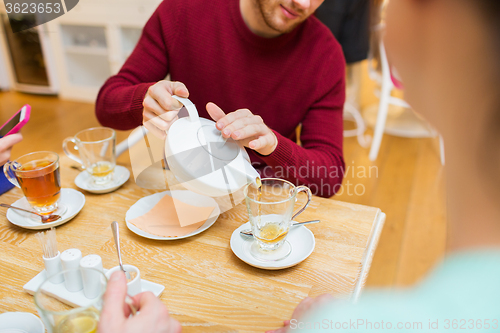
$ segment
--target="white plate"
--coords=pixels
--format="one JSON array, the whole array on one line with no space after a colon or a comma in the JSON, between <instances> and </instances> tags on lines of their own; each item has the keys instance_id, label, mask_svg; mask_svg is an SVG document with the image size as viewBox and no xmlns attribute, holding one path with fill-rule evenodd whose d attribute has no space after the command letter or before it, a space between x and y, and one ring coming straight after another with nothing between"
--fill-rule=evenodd
<instances>
[{"instance_id":1,"label":"white plate","mask_svg":"<svg viewBox=\"0 0 500 333\"><path fill-rule=\"evenodd\" d=\"M250 265L258 268L270 270L276 270L288 268L296 265L306 259L313 251L315 247L315 239L313 233L303 225L291 227L286 240L291 244L292 250L289 256L279 261L271 261L267 262L258 260L249 253L250 246L251 246L255 238L240 235L240 231L251 228L250 222L247 222L235 230L232 234L230 242L231 248L234 254L241 260Z\"/></svg>"},{"instance_id":2,"label":"white plate","mask_svg":"<svg viewBox=\"0 0 500 333\"><path fill-rule=\"evenodd\" d=\"M0 315L0 333L45 333L45 328L42 322L38 317L33 314L24 312L7 312Z\"/></svg>"},{"instance_id":3,"label":"white plate","mask_svg":"<svg viewBox=\"0 0 500 333\"><path fill-rule=\"evenodd\" d=\"M214 224L220 214L219 206L213 198L205 196L189 191L175 191L175 198L185 203L196 206L205 207L213 206L214 208L210 216L202 226L196 230L186 235L177 237L162 237L148 233L138 228L131 223L129 221L145 214L155 206L161 199L165 195L171 195L171 191L166 191L158 193L139 199L134 205L132 205L126 214L126 224L129 230L140 236L151 239L158 240L175 240L190 237L200 233L204 231Z\"/></svg>"},{"instance_id":4,"label":"white plate","mask_svg":"<svg viewBox=\"0 0 500 333\"><path fill-rule=\"evenodd\" d=\"M90 300L85 297L83 290L76 292L71 292L66 289L64 283L54 284L48 283L47 291L49 292L60 301L73 307L82 306L86 306ZM45 270L43 270L27 283L23 286L23 290L29 294L34 295L41 285L46 279L47 275ZM151 291L155 296L159 297L165 288L164 286L147 280L141 279L141 283L142 291ZM106 268L103 272L107 272Z\"/></svg>"},{"instance_id":5,"label":"white plate","mask_svg":"<svg viewBox=\"0 0 500 333\"><path fill-rule=\"evenodd\" d=\"M60 220L48 223L41 223L35 215L16 210L9 208L6 215L7 219L13 224L23 228L35 230L40 230L58 226L63 224L69 221L79 213L85 204L85 196L80 192L76 190L62 187L61 192L60 202L67 207L67 209ZM11 205L30 210L33 210L24 196Z\"/></svg>"},{"instance_id":6,"label":"white plate","mask_svg":"<svg viewBox=\"0 0 500 333\"><path fill-rule=\"evenodd\" d=\"M110 182L104 185L100 186L94 184L90 175L87 171L83 171L75 178L75 182L76 186L80 188L89 192L99 194L108 193L114 191L123 185L129 179L130 175L130 171L126 168L122 166L115 166L113 178Z\"/></svg>"}]
</instances>

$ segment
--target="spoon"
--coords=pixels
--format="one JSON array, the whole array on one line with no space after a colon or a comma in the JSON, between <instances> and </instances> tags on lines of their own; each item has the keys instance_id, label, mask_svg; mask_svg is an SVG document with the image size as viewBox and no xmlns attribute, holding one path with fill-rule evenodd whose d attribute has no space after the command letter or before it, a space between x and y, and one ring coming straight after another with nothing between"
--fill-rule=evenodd
<instances>
[{"instance_id":1,"label":"spoon","mask_svg":"<svg viewBox=\"0 0 500 333\"><path fill-rule=\"evenodd\" d=\"M321 221L319 220L310 220L312 221L296 222L291 225L291 227L292 227L301 225L318 223ZM253 238L253 233L251 229L248 229L240 231L240 234L246 236L252 236Z\"/></svg>"},{"instance_id":2,"label":"spoon","mask_svg":"<svg viewBox=\"0 0 500 333\"><path fill-rule=\"evenodd\" d=\"M62 218L60 217L62 216L54 214L46 215L42 215L38 213L25 209L17 207L2 203L0 203L0 206L19 210L36 215L41 217L42 224L43 223L47 223L56 221Z\"/></svg>"},{"instance_id":3,"label":"spoon","mask_svg":"<svg viewBox=\"0 0 500 333\"><path fill-rule=\"evenodd\" d=\"M125 270L122 263L120 247L119 234L119 230L118 223L115 221L111 223L111 227L113 234L115 244L118 256L120 268L125 274L128 280L131 278L130 273L126 271Z\"/></svg>"}]
</instances>

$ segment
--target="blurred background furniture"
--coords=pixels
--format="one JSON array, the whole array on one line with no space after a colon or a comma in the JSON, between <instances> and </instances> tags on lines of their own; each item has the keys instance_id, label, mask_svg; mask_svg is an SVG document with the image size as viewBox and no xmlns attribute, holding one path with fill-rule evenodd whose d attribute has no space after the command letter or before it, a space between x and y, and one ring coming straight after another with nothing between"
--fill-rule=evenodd
<instances>
[{"instance_id":1,"label":"blurred background furniture","mask_svg":"<svg viewBox=\"0 0 500 333\"><path fill-rule=\"evenodd\" d=\"M370 0L337 0L335 1L326 1L320 6L316 12L316 16L330 29L342 47L347 64L346 75L346 101L344 107L344 116L345 120L354 121L356 126L355 129L345 130L343 135L347 137L357 136L359 144L363 147L368 147L370 143L370 137L365 134L366 126L360 112L359 94L361 87L361 72L362 70L360 62L367 59L370 43L370 35L369 31L370 23Z\"/></svg>"},{"instance_id":2,"label":"blurred background furniture","mask_svg":"<svg viewBox=\"0 0 500 333\"><path fill-rule=\"evenodd\" d=\"M44 25L17 33L13 33L6 13L0 13L0 47L1 59L6 70L1 74L0 80L4 82L4 88L11 87L17 91L42 94L56 94L58 90L58 81L50 39L46 31L46 26ZM31 14L19 14L12 20L12 24L22 27L36 20L35 15Z\"/></svg>"},{"instance_id":3,"label":"blurred background furniture","mask_svg":"<svg viewBox=\"0 0 500 333\"><path fill-rule=\"evenodd\" d=\"M80 2L75 8L61 17L47 24L54 47L58 72L61 85L59 96L66 99L94 102L100 88L108 77L118 72L122 65L134 48L142 32L143 27L161 1L157 0L86 0Z\"/></svg>"},{"instance_id":4,"label":"blurred background furniture","mask_svg":"<svg viewBox=\"0 0 500 333\"><path fill-rule=\"evenodd\" d=\"M23 33L12 34L5 13L4 0L0 0L0 12L4 18L0 41L0 52L7 67L11 69L9 77L0 74L0 87L11 87L15 90L34 93L58 93L60 98L94 103L100 88L108 77L118 72L122 65L134 48L142 32L143 27L161 1L162 0L90 0L80 1L76 7L61 17ZM33 18L25 14L19 17L19 24L23 24L23 20L29 20Z\"/></svg>"},{"instance_id":5,"label":"blurred background furniture","mask_svg":"<svg viewBox=\"0 0 500 333\"><path fill-rule=\"evenodd\" d=\"M385 133L397 136L411 138L430 138L439 137L440 155L441 162L444 166L445 161L444 152L444 144L442 138L439 134L429 123L413 110L409 104L403 99L402 92L397 90L392 77L396 70L390 66L383 40L383 34L385 27L384 13L389 0L378 1L378 5L374 5L372 14L371 43L368 64L368 72L371 79L376 82L379 88L375 89L375 94L379 99L379 104L365 110L364 117L367 122L374 128L374 134L370 149L369 158L373 161L377 159L383 135Z\"/></svg>"}]
</instances>

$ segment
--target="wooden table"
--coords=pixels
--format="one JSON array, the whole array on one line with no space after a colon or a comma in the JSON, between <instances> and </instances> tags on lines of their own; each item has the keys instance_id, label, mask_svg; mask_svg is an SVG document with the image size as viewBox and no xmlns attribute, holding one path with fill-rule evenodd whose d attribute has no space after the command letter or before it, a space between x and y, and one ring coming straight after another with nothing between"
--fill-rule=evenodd
<instances>
[{"instance_id":1,"label":"wooden table","mask_svg":"<svg viewBox=\"0 0 500 333\"><path fill-rule=\"evenodd\" d=\"M222 214L214 225L205 232L187 239L171 241L156 241L143 238L129 231L125 224L125 213L137 200L159 191L142 189L131 178L123 187L112 193L99 195L85 193L86 203L82 211L71 221L57 228L57 240L61 251L70 248L80 248L84 255L97 254L101 256L105 268L114 267L117 261L110 225L113 220L119 221L122 241L122 252L125 263L136 265L145 279L161 284L166 287L161 298L175 317L182 322L184 332L260 332L281 326L284 319L288 319L298 303L307 296L315 296L329 292L340 298L356 300L362 290L385 218L380 209L314 197L310 207L301 215L299 220L321 219L321 223L308 226L316 237L316 248L309 258L295 267L277 271L268 271L254 268L239 260L231 251L229 241L232 232L247 220L246 207L242 204ZM2 210L0 217L0 311L24 311L36 313L32 296L22 291L22 286L44 268L39 244L34 236L35 232L14 226L5 217L6 210ZM61 153L61 174L63 187L77 189L73 182L79 171L69 167L76 164ZM12 203L22 196L21 190L15 188L0 197L1 202ZM130 167L129 157L124 154L119 160L119 164Z\"/></svg>"}]
</instances>

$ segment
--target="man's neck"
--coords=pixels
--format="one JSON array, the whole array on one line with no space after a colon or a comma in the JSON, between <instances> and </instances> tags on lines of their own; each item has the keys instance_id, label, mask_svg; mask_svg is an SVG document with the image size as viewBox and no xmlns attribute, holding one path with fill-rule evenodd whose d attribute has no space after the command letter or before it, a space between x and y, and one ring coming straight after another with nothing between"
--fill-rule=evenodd
<instances>
[{"instance_id":1,"label":"man's neck","mask_svg":"<svg viewBox=\"0 0 500 333\"><path fill-rule=\"evenodd\" d=\"M250 30L255 34L261 37L269 38L273 38L282 34L267 25L263 17L256 0L240 0L239 3L240 8L240 12L245 23Z\"/></svg>"}]
</instances>

